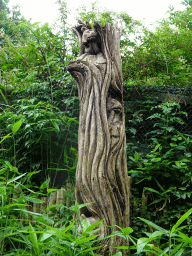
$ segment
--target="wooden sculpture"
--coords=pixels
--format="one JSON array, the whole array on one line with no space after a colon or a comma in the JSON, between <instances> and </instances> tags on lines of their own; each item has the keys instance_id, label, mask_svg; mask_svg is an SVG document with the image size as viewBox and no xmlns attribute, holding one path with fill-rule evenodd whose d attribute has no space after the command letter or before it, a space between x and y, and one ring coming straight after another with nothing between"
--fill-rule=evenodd
<instances>
[{"instance_id":1,"label":"wooden sculpture","mask_svg":"<svg viewBox=\"0 0 192 256\"><path fill-rule=\"evenodd\" d=\"M96 21L92 29L87 22L85 23L80 21L74 30L78 38L80 49L79 57L75 60L69 62L67 69L77 82L80 106L78 142L78 163L76 173L76 199L79 204L86 203L92 203L81 209L81 217L83 221L86 217L91 223L104 219L104 225L114 226L114 230L119 230L114 224L122 228L129 226L130 211L129 210L129 182L127 169L126 142L123 96L122 64L120 53L120 38L122 34L122 30L108 23L103 27ZM126 245L124 239L117 236L111 243L110 240L104 240L104 247L96 252L102 255L109 255L109 246L118 246ZM100 237L106 236L111 233L111 228L103 226ZM116 253L116 249L111 248L112 253Z\"/></svg>"}]
</instances>

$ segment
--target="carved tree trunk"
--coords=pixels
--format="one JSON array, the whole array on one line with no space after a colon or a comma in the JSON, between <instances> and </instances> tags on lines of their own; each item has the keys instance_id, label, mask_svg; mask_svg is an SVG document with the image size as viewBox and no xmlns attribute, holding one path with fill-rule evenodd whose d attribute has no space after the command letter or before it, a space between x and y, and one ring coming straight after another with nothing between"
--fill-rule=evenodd
<instances>
[{"instance_id":1,"label":"carved tree trunk","mask_svg":"<svg viewBox=\"0 0 192 256\"><path fill-rule=\"evenodd\" d=\"M88 23L81 22L74 28L79 41L80 47L80 53L77 59L69 62L67 69L76 80L78 84L78 89L80 105L78 144L78 163L76 173L76 199L79 204L86 203L92 203L81 209L81 215L82 219L87 218L93 222L104 219L104 224L112 226L117 225L120 227L128 227L130 214L129 205L129 183L127 169L126 146L125 123L124 116L123 93L122 66L120 52L120 38L123 32L118 28L108 23L102 28L99 23L95 23L94 30L90 28ZM110 240L104 241L104 247L96 252L102 255L109 255L109 245L115 246L126 245L125 240L120 237L115 237L110 244ZM101 236L105 236L111 233L110 227L104 227ZM112 253L116 253L116 249L111 249ZM113 230L119 230L115 226ZM125 253L125 250L121 252Z\"/></svg>"}]
</instances>

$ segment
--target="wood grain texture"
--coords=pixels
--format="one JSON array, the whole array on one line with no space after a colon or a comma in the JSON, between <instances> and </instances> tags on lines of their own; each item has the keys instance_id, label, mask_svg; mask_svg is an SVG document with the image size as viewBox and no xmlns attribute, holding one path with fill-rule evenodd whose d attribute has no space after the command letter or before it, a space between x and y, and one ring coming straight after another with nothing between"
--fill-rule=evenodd
<instances>
[{"instance_id":1,"label":"wood grain texture","mask_svg":"<svg viewBox=\"0 0 192 256\"><path fill-rule=\"evenodd\" d=\"M91 219L92 223L99 220L104 219L104 224L114 226L114 230L119 230L114 225L121 227L128 227L130 222L129 197L129 184L127 168L126 147L125 122L123 98L123 89L122 66L120 51L120 38L122 34L122 30L108 23L103 28L96 21L92 30L87 23L80 22L74 29L79 41L80 50L79 57L75 60L69 62L67 69L78 83L78 88L80 107L78 142L78 164L76 172L76 199L79 204L86 203L91 203L90 205L81 209L82 220L86 218ZM102 255L109 255L109 245L116 246L125 245L125 241L120 237L116 237L113 241L107 240L103 248L96 252ZM103 227L101 237L111 233L110 227ZM116 253L116 249L111 249L112 253Z\"/></svg>"}]
</instances>

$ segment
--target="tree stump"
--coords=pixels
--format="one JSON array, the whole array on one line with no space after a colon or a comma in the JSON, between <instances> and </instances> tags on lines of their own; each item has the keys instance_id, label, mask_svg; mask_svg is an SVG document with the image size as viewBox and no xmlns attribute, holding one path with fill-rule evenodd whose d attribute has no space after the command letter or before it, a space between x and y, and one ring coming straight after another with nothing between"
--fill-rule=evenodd
<instances>
[{"instance_id":1,"label":"tree stump","mask_svg":"<svg viewBox=\"0 0 192 256\"><path fill-rule=\"evenodd\" d=\"M125 122L123 96L122 64L120 53L120 38L122 34L122 30L108 23L103 27L95 21L94 28L90 27L88 22L83 23L79 20L79 24L75 27L74 31L78 38L80 49L79 57L74 60L69 62L67 69L77 82L80 106L79 126L78 137L78 161L76 173L76 199L78 204L91 203L91 204L81 209L81 215L82 219L90 219L92 223L104 219L103 224L115 227L112 231L119 230L115 225L124 228L129 226L130 222L129 197L129 182L127 168L126 145ZM124 239L118 236L111 240L104 240L104 247L96 252L104 256L109 255L109 247L127 245ZM105 236L111 233L110 227L103 227L102 234ZM111 247L110 251L114 254L117 250ZM125 255L125 249L121 252Z\"/></svg>"}]
</instances>

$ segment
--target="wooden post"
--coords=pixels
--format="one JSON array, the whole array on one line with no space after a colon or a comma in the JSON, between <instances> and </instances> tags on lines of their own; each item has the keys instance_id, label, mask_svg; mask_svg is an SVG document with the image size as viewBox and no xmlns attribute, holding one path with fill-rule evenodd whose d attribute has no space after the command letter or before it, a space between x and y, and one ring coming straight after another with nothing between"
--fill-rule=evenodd
<instances>
[{"instance_id":1,"label":"wooden post","mask_svg":"<svg viewBox=\"0 0 192 256\"><path fill-rule=\"evenodd\" d=\"M147 206L148 196L149 195L145 195L145 193L143 189L141 204L141 206ZM145 213L146 215L146 210L144 207L141 211L141 217L144 217Z\"/></svg>"},{"instance_id":2,"label":"wooden post","mask_svg":"<svg viewBox=\"0 0 192 256\"><path fill-rule=\"evenodd\" d=\"M42 197L41 200L44 201L44 202L40 204L40 209L41 213L44 213L46 211L48 198L46 197Z\"/></svg>"},{"instance_id":3,"label":"wooden post","mask_svg":"<svg viewBox=\"0 0 192 256\"><path fill-rule=\"evenodd\" d=\"M71 185L71 183L67 183L66 186L66 191L71 192L72 183ZM70 198L66 196L66 206L69 207L70 207Z\"/></svg>"},{"instance_id":4,"label":"wooden post","mask_svg":"<svg viewBox=\"0 0 192 256\"><path fill-rule=\"evenodd\" d=\"M122 34L122 30L108 23L103 28L99 23L95 22L93 30L88 23L79 22L74 31L78 37L80 49L79 57L75 60L69 62L67 69L76 80L78 84L78 89L80 105L79 127L78 138L78 163L76 173L76 199L79 204L86 203L92 203L80 210L82 219L88 218L93 223L104 218L103 224L109 225L114 227L114 231L118 230L117 225L122 228L128 227L130 223L129 196L129 182L127 169L126 146L125 119L123 97L123 89L122 66L120 51L120 38ZM111 253L114 254L117 250L109 246L119 246L128 245L123 238L117 236L111 243L110 239L104 241L103 248L98 250L96 253L107 256ZM105 236L111 233L110 227L103 227L102 234ZM123 256L128 251L122 250Z\"/></svg>"},{"instance_id":5,"label":"wooden post","mask_svg":"<svg viewBox=\"0 0 192 256\"><path fill-rule=\"evenodd\" d=\"M49 207L51 205L57 204L56 203L57 192L51 192L49 198L48 203ZM50 214L51 214L51 211L47 212Z\"/></svg>"}]
</instances>

